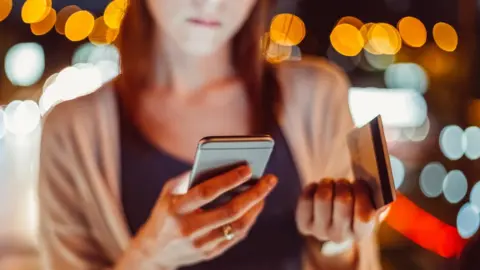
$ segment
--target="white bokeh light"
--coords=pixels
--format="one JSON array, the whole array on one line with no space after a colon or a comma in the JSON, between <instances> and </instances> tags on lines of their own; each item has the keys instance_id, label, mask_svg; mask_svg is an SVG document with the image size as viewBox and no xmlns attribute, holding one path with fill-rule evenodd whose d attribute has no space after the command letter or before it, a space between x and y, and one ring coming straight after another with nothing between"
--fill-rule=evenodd
<instances>
[{"instance_id":1,"label":"white bokeh light","mask_svg":"<svg viewBox=\"0 0 480 270\"><path fill-rule=\"evenodd\" d=\"M390 160L393 177L394 178L395 188L397 189L403 184L405 177L405 167L401 160L394 156L390 156Z\"/></svg>"},{"instance_id":2,"label":"white bokeh light","mask_svg":"<svg viewBox=\"0 0 480 270\"><path fill-rule=\"evenodd\" d=\"M461 237L466 239L472 237L478 230L480 226L480 213L478 207L470 203L466 203L466 204L462 206L458 213L457 218L457 228L458 232Z\"/></svg>"},{"instance_id":3,"label":"white bokeh light","mask_svg":"<svg viewBox=\"0 0 480 270\"><path fill-rule=\"evenodd\" d=\"M48 86L47 84L39 101L39 105L42 116L43 115L56 105L61 102L73 99L90 93L100 88L103 82L102 74L95 64L88 63L80 63L64 69L57 74L52 76Z\"/></svg>"},{"instance_id":4,"label":"white bokeh light","mask_svg":"<svg viewBox=\"0 0 480 270\"><path fill-rule=\"evenodd\" d=\"M8 78L14 85L23 86L30 86L36 83L42 77L45 67L45 57L43 48L38 43L20 43L9 49L5 58L5 72Z\"/></svg>"},{"instance_id":5,"label":"white bokeh light","mask_svg":"<svg viewBox=\"0 0 480 270\"><path fill-rule=\"evenodd\" d=\"M6 132L5 119L5 115L4 111L2 107L0 107L0 140L4 137Z\"/></svg>"},{"instance_id":6,"label":"white bokeh light","mask_svg":"<svg viewBox=\"0 0 480 270\"><path fill-rule=\"evenodd\" d=\"M437 197L441 195L443 188L443 182L447 174L446 170L442 164L438 162L432 162L425 166L420 175L420 179L419 184L420 184L420 188L424 195L431 198Z\"/></svg>"},{"instance_id":7,"label":"white bokeh light","mask_svg":"<svg viewBox=\"0 0 480 270\"><path fill-rule=\"evenodd\" d=\"M473 205L477 206L478 209L480 209L480 181L475 184L470 192L470 201Z\"/></svg>"},{"instance_id":8,"label":"white bokeh light","mask_svg":"<svg viewBox=\"0 0 480 270\"><path fill-rule=\"evenodd\" d=\"M418 142L422 141L426 139L430 131L430 120L427 118L424 124L419 127L413 128L403 129L403 134L410 140L414 142Z\"/></svg>"},{"instance_id":9,"label":"white bokeh light","mask_svg":"<svg viewBox=\"0 0 480 270\"><path fill-rule=\"evenodd\" d=\"M8 104L5 110L5 119L6 129L10 132L16 135L26 135L32 132L39 126L40 122L40 111L38 106L35 102L30 100L24 101L15 100Z\"/></svg>"},{"instance_id":10,"label":"white bokeh light","mask_svg":"<svg viewBox=\"0 0 480 270\"><path fill-rule=\"evenodd\" d=\"M463 130L458 126L452 125L446 127L441 131L439 140L440 148L442 152L448 159L453 160L457 160L461 158L465 152L465 148L466 146L464 140Z\"/></svg>"},{"instance_id":11,"label":"white bokeh light","mask_svg":"<svg viewBox=\"0 0 480 270\"><path fill-rule=\"evenodd\" d=\"M460 202L465 196L467 192L468 186L467 178L461 171L457 170L453 170L448 173L443 183L443 192L446 199L452 204Z\"/></svg>"},{"instance_id":12,"label":"white bokeh light","mask_svg":"<svg viewBox=\"0 0 480 270\"><path fill-rule=\"evenodd\" d=\"M468 128L464 131L464 136L463 141L465 144L465 156L471 160L475 160L480 158L480 128L478 127L473 126Z\"/></svg>"},{"instance_id":13,"label":"white bokeh light","mask_svg":"<svg viewBox=\"0 0 480 270\"><path fill-rule=\"evenodd\" d=\"M388 88L410 89L414 89L420 93L424 93L427 91L429 82L428 77L425 71L422 67L417 64L413 63L398 63L390 65L386 70L385 73L385 83Z\"/></svg>"},{"instance_id":14,"label":"white bokeh light","mask_svg":"<svg viewBox=\"0 0 480 270\"><path fill-rule=\"evenodd\" d=\"M427 118L427 105L424 97L414 90L404 89L396 89L393 91L389 89L369 88L361 88L351 87L349 94L349 103L352 116L356 126L362 126L378 115L382 115L382 119L385 126L406 128L407 127L418 127L424 124Z\"/></svg>"}]
</instances>

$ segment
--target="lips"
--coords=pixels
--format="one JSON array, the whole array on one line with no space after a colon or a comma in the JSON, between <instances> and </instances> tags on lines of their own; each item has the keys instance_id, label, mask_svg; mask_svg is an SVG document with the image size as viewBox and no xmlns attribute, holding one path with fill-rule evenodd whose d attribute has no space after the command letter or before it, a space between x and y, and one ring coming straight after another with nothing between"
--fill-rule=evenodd
<instances>
[{"instance_id":1,"label":"lips","mask_svg":"<svg viewBox=\"0 0 480 270\"><path fill-rule=\"evenodd\" d=\"M187 20L189 22L196 25L213 28L220 27L221 25L222 24L218 21L205 19L195 18L191 18Z\"/></svg>"}]
</instances>

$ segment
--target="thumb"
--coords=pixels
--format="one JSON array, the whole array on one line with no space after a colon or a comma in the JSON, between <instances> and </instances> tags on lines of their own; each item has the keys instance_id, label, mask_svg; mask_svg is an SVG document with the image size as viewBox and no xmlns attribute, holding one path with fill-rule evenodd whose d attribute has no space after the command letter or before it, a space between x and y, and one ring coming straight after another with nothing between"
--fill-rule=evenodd
<instances>
[{"instance_id":1,"label":"thumb","mask_svg":"<svg viewBox=\"0 0 480 270\"><path fill-rule=\"evenodd\" d=\"M388 205L382 208L377 211L377 215L378 223L382 223L387 217L390 211L391 207L391 205Z\"/></svg>"},{"instance_id":2,"label":"thumb","mask_svg":"<svg viewBox=\"0 0 480 270\"><path fill-rule=\"evenodd\" d=\"M169 180L165 185L163 192L174 195L182 195L187 193L189 188L191 171L187 171Z\"/></svg>"}]
</instances>

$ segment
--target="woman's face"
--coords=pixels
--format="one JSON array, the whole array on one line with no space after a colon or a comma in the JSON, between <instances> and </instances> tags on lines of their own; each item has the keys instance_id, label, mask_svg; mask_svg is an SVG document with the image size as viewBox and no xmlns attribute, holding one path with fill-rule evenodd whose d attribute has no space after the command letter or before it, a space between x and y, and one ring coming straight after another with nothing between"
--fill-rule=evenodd
<instances>
[{"instance_id":1,"label":"woman's face","mask_svg":"<svg viewBox=\"0 0 480 270\"><path fill-rule=\"evenodd\" d=\"M162 38L171 40L178 46L187 53L200 56L210 54L229 41L243 25L249 16L253 7L258 0L147 0L147 5L156 24L164 35Z\"/></svg>"}]
</instances>

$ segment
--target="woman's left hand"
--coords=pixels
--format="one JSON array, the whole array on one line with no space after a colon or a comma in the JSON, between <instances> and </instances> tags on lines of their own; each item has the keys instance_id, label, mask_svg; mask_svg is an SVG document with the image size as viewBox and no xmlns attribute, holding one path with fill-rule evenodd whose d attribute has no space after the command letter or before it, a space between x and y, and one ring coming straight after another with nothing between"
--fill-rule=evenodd
<instances>
[{"instance_id":1,"label":"woman's left hand","mask_svg":"<svg viewBox=\"0 0 480 270\"><path fill-rule=\"evenodd\" d=\"M364 181L356 181L352 183L344 179L335 180L331 179L325 179L318 183L312 184L305 189L299 201L296 213L296 220L299 231L306 236L312 236L320 241L331 241L337 243L341 243L347 240L353 239L359 241L364 238L371 236L374 230L376 219L376 212L373 208L370 189Z\"/></svg>"}]
</instances>

